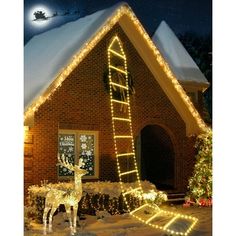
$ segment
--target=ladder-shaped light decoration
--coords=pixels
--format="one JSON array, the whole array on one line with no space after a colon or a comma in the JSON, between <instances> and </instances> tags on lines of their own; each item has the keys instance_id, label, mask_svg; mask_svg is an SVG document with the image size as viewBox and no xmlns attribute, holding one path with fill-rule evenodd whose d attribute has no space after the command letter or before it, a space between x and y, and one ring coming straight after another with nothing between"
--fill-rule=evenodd
<instances>
[{"instance_id":1,"label":"ladder-shaped light decoration","mask_svg":"<svg viewBox=\"0 0 236 236\"><path fill-rule=\"evenodd\" d=\"M198 221L197 218L173 212L162 210L157 206L147 203L145 199L140 207L134 209L129 205L128 196L137 193L142 196L143 192L139 176L135 154L135 150L133 137L131 113L130 105L129 86L126 56L123 49L122 44L118 36L116 34L112 39L108 49L109 86L110 100L114 146L120 184L124 201L130 214L137 219L148 225L174 235L188 235ZM125 189L125 182L133 182L133 188ZM119 91L126 96L115 97L114 91ZM126 106L125 112L121 112L120 106Z\"/></svg>"},{"instance_id":2,"label":"ladder-shaped light decoration","mask_svg":"<svg viewBox=\"0 0 236 236\"><path fill-rule=\"evenodd\" d=\"M126 197L127 195L139 190L143 194L141 185L135 157L135 152L133 136L131 118L129 95L128 76L126 58L123 48L119 39L116 35L112 40L109 46L108 51L109 82L110 101L111 109L112 122L113 134L114 145L120 183L124 200L129 211L131 210ZM123 176L128 176L133 175L135 181L137 182L135 187L131 190L125 189ZM115 98L113 92L114 88L119 91L125 91L126 96L126 100L119 99ZM132 163L133 169L125 169L120 166L120 159L126 159L128 162ZM122 81L114 81L112 76L115 72L123 74L124 79L123 84L118 83ZM122 125L122 123L126 126L125 133L120 133L117 129L117 125ZM122 142L129 146L129 150L120 150L119 146L119 142ZM119 106L127 106L127 113L117 112ZM119 63L119 67L115 64Z\"/></svg>"}]
</instances>

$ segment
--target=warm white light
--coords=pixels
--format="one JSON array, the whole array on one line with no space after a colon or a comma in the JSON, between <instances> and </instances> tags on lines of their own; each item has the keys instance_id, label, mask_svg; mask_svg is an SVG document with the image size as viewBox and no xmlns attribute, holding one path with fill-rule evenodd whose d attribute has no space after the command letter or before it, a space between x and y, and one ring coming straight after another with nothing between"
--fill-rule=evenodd
<instances>
[{"instance_id":1,"label":"warm white light","mask_svg":"<svg viewBox=\"0 0 236 236\"><path fill-rule=\"evenodd\" d=\"M117 161L117 165L118 173L124 201L127 207L130 214L142 222L157 229L163 230L174 235L187 235L192 229L196 223L197 219L189 216L163 210L162 210L156 205L147 203L147 201L153 201L157 198L157 193L153 190L148 193L144 193L141 185L135 156L135 152L133 136L132 125L131 113L129 91L128 86L128 82L127 63L125 54L123 49L122 44L118 36L115 36L110 44L108 48L109 87L110 93L110 101L112 121L113 135L114 144L116 157ZM124 88L116 84L117 87L120 87L120 93L122 90L126 90L126 94L123 98L123 101L113 99L113 89L114 83L112 80L112 70L114 70L125 75L126 85ZM173 224L178 218L182 218L187 219L193 222L189 228L184 232L170 230L169 226ZM121 177L136 173L136 180L139 186L135 188L124 189L124 184ZM131 212L130 209L129 203L125 197L130 194L133 194L143 201L142 205ZM123 139L132 144L132 152L128 153L119 153L117 146L117 140ZM120 164L119 158L133 158L134 169L128 170L124 172L120 172ZM128 118L116 117L114 115L114 107L113 103L119 103L123 106L125 105L127 108ZM129 133L116 135L116 122L129 122ZM161 226L157 223L153 224L151 222L160 214L165 215L169 217L171 215L172 217L165 226ZM117 67L112 65L111 60L111 52L114 58L116 56L124 60L123 61L124 67ZM137 213L142 212L146 210L148 211L150 210L153 214L147 219L145 219ZM119 47L119 51L118 53L114 47L113 49L113 43L118 43Z\"/></svg>"},{"instance_id":2,"label":"warm white light","mask_svg":"<svg viewBox=\"0 0 236 236\"><path fill-rule=\"evenodd\" d=\"M66 210L69 214L68 214L71 232L71 235L74 235L76 232L77 217L78 203L81 200L83 191L82 190L82 182L81 178L88 172L81 168L84 164L81 158L78 165L72 165L65 156L64 154L58 154L58 164L64 167L69 169L70 171L74 171L74 185L73 189L69 192L59 189L55 188L51 188L46 195L44 212L43 215L43 226L44 224L43 231L44 235L48 234L47 233L47 216L49 212L49 222L48 229L51 234L52 230L52 219L54 214L57 209L61 204L65 206Z\"/></svg>"},{"instance_id":3,"label":"warm white light","mask_svg":"<svg viewBox=\"0 0 236 236\"><path fill-rule=\"evenodd\" d=\"M50 89L33 101L31 105L26 109L25 114L25 120L33 116L35 111L37 111L38 107L48 99L50 99L50 96L60 87L62 83L68 76L79 64L106 34L119 20L123 15L127 15L131 19L134 24L136 29L143 37L152 51L155 57L157 62L159 63L169 79L182 98L192 115L195 119L201 131L201 132L205 132L209 129L204 122L190 100L190 99L183 89L171 71L169 67L149 36L146 32L141 24L129 7L125 6L121 6L110 18L108 18L106 22L102 28L96 33L92 39L88 41L84 47L74 56L62 73L58 76L50 87ZM112 49L110 46L108 49L108 58L110 61L110 53L115 54L121 58L126 59L122 48L122 54ZM127 68L127 64L125 60L125 65Z\"/></svg>"}]
</instances>

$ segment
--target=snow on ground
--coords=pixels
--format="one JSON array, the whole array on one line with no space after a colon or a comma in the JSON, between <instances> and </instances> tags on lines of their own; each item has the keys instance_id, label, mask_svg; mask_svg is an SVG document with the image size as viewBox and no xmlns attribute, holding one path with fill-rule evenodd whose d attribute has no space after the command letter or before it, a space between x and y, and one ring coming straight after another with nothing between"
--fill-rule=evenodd
<instances>
[{"instance_id":1,"label":"snow on ground","mask_svg":"<svg viewBox=\"0 0 236 236\"><path fill-rule=\"evenodd\" d=\"M143 224L128 214L122 215L117 215L106 217L102 219L99 219L95 216L86 215L86 220L80 220L80 226L77 230L76 236L142 236L163 236L166 234L164 232L150 227ZM203 208L197 207L183 208L181 204L177 206L163 206L160 208L167 210L177 212L196 217L200 220L199 221L190 234L190 236L212 236L212 208ZM53 233L47 234L50 236L69 236L70 232L67 221L65 222L66 218L65 213L59 212L53 219ZM27 236L37 236L43 234L43 225L41 224L31 223L31 229L26 231L24 235Z\"/></svg>"}]
</instances>

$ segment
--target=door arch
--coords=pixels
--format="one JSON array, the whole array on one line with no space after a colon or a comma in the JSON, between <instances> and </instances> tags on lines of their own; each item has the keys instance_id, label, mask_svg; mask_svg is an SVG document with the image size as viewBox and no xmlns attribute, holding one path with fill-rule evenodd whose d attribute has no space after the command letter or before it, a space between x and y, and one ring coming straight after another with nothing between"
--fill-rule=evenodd
<instances>
[{"instance_id":1,"label":"door arch","mask_svg":"<svg viewBox=\"0 0 236 236\"><path fill-rule=\"evenodd\" d=\"M158 189L168 190L169 189L174 189L175 171L174 165L175 161L175 157L174 146L170 136L166 130L166 129L159 125L147 125L141 130L140 135L140 156L141 156L140 160L141 180L147 180L155 184Z\"/></svg>"}]
</instances>

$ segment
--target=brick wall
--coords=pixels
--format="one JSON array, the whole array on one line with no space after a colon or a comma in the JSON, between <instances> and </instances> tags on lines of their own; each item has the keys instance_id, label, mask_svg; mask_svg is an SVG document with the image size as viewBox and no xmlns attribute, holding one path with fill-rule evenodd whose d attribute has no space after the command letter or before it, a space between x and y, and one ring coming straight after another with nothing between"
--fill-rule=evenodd
<instances>
[{"instance_id":1,"label":"brick wall","mask_svg":"<svg viewBox=\"0 0 236 236\"><path fill-rule=\"evenodd\" d=\"M34 142L34 138L32 132L30 131L25 131L24 146L24 194L26 197L28 187L33 184L33 165L34 155L33 157L34 151L33 146Z\"/></svg>"},{"instance_id":2,"label":"brick wall","mask_svg":"<svg viewBox=\"0 0 236 236\"><path fill-rule=\"evenodd\" d=\"M50 100L46 101L38 110L35 114L34 121L34 125L30 131L34 138L33 147L33 154L31 167L32 171L31 177L25 177L25 182L30 183L39 184L41 180L47 179L50 182L57 182L57 176L56 165L57 161L58 129L99 130L100 180L106 180L117 181L118 177L116 169L116 161L114 155L110 110L109 95L104 86L103 77L104 72L107 68L107 47L113 35L118 34L122 42L127 57L128 69L131 73L134 80L135 93L131 98L131 106L134 136L136 137L139 133L146 125L155 124L160 125L165 128L170 136L174 146L175 158L175 186L180 190L186 189L186 180L191 173L193 156L192 144L192 140L185 137L185 124L141 58L120 27L116 25L98 44L63 83L61 87L54 93Z\"/></svg>"}]
</instances>

